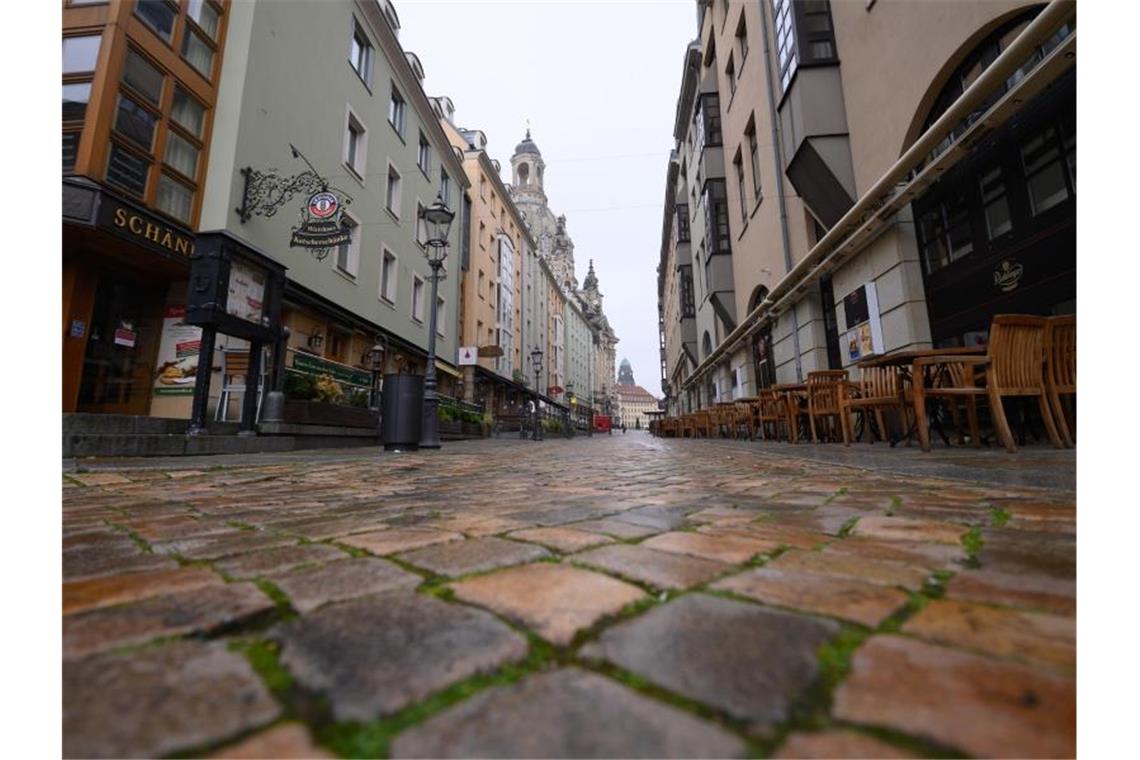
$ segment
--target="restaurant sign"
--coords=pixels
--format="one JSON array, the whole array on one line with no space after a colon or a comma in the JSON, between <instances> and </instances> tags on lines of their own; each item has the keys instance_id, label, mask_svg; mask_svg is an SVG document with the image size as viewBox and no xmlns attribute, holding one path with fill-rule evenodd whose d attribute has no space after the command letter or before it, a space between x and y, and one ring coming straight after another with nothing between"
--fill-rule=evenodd
<instances>
[{"instance_id":1,"label":"restaurant sign","mask_svg":"<svg viewBox=\"0 0 1140 760\"><path fill-rule=\"evenodd\" d=\"M342 202L335 193L324 189L311 195L300 213L300 226L293 227L290 246L310 249L319 258L324 258L330 249L351 242L351 229L342 217Z\"/></svg>"},{"instance_id":2,"label":"restaurant sign","mask_svg":"<svg viewBox=\"0 0 1140 760\"><path fill-rule=\"evenodd\" d=\"M303 353L298 352L293 354L292 369L309 374L320 375L329 375L335 380L358 386L369 387L373 381L370 372L355 369L341 364Z\"/></svg>"},{"instance_id":3,"label":"restaurant sign","mask_svg":"<svg viewBox=\"0 0 1140 760\"><path fill-rule=\"evenodd\" d=\"M121 203L104 194L102 198L98 214L97 225L118 235L152 250L167 255L189 258L194 253L194 238L156 217Z\"/></svg>"}]
</instances>

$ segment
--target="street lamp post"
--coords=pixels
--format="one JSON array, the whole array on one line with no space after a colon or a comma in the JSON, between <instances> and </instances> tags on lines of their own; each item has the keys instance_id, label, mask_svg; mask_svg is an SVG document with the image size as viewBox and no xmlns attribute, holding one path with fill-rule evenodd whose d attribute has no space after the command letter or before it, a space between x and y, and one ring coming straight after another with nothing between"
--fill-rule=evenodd
<instances>
[{"instance_id":1,"label":"street lamp post","mask_svg":"<svg viewBox=\"0 0 1140 760\"><path fill-rule=\"evenodd\" d=\"M567 382L566 387L567 408L566 419L566 429L565 438L572 438L574 434L574 430L575 422L573 414L575 402L575 397L573 391L574 384L571 382Z\"/></svg>"},{"instance_id":2,"label":"street lamp post","mask_svg":"<svg viewBox=\"0 0 1140 760\"><path fill-rule=\"evenodd\" d=\"M534 425L533 440L537 441L540 440L539 399L539 380L541 371L543 351L537 346L530 352L535 378L534 419Z\"/></svg>"},{"instance_id":3,"label":"street lamp post","mask_svg":"<svg viewBox=\"0 0 1140 760\"><path fill-rule=\"evenodd\" d=\"M431 294L427 365L424 378L423 415L420 448L437 449L441 447L438 429L438 399L435 360L435 347L437 331L437 293L440 270L446 257L450 227L455 214L446 206L440 194L433 203L421 212L420 217L425 224L427 234L425 254L431 270Z\"/></svg>"}]
</instances>

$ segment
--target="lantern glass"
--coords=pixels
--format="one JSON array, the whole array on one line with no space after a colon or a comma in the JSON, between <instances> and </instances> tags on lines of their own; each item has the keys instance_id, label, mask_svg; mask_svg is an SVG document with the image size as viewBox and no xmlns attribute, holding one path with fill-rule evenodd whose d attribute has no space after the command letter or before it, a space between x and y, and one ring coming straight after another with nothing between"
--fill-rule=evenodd
<instances>
[{"instance_id":1,"label":"lantern glass","mask_svg":"<svg viewBox=\"0 0 1140 760\"><path fill-rule=\"evenodd\" d=\"M427 246L435 248L441 248L447 246L451 225L455 215L443 201L441 196L437 196L436 200L421 213L425 228Z\"/></svg>"}]
</instances>

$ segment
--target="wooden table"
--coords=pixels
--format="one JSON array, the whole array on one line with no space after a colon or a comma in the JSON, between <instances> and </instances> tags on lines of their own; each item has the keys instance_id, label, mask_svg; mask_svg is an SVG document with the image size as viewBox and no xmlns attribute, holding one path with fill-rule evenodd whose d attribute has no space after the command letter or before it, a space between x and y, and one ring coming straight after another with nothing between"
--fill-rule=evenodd
<instances>
[{"instance_id":1,"label":"wooden table","mask_svg":"<svg viewBox=\"0 0 1140 760\"><path fill-rule=\"evenodd\" d=\"M984 346L972 346L935 349L917 349L902 351L871 358L855 365L861 367L899 367L904 371L905 379L914 384L917 373L915 366L918 359L931 358L948 358L985 355L988 349ZM950 442L942 428L940 415L933 410L928 413L929 424L932 430L936 430L944 442L949 446ZM937 377L937 366L927 367L932 372L924 373L920 380L926 388L932 386ZM916 420L906 432L904 439L908 444L917 430L917 413ZM938 399L927 399L930 404L942 404Z\"/></svg>"}]
</instances>

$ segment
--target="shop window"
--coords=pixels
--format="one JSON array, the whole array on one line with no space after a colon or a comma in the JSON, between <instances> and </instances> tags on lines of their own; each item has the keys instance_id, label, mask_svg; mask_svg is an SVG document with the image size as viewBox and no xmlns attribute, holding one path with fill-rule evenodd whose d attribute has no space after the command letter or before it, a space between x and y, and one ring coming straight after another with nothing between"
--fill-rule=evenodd
<instances>
[{"instance_id":1,"label":"shop window","mask_svg":"<svg viewBox=\"0 0 1140 760\"><path fill-rule=\"evenodd\" d=\"M186 224L190 224L194 195L193 190L165 174L160 174L155 203L156 207L171 216Z\"/></svg>"},{"instance_id":2,"label":"shop window","mask_svg":"<svg viewBox=\"0 0 1140 760\"><path fill-rule=\"evenodd\" d=\"M167 0L137 0L135 8L135 15L139 18L157 34L168 43L172 41L174 23L178 13L178 7Z\"/></svg>"},{"instance_id":3,"label":"shop window","mask_svg":"<svg viewBox=\"0 0 1140 760\"><path fill-rule=\"evenodd\" d=\"M88 36L65 37L62 44L63 56L62 72L66 75L71 74L93 72L96 66L101 40L101 35L91 35Z\"/></svg>"},{"instance_id":4,"label":"shop window","mask_svg":"<svg viewBox=\"0 0 1140 760\"><path fill-rule=\"evenodd\" d=\"M128 49L124 63L123 82L141 96L153 106L158 107L161 101L164 78L164 74L133 49Z\"/></svg>"},{"instance_id":5,"label":"shop window","mask_svg":"<svg viewBox=\"0 0 1140 760\"><path fill-rule=\"evenodd\" d=\"M113 142L108 155L108 162L106 176L108 182L140 198L145 194L147 180L150 164L148 160L129 150Z\"/></svg>"}]
</instances>

